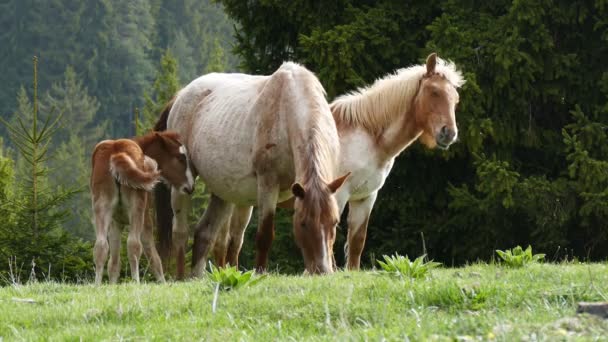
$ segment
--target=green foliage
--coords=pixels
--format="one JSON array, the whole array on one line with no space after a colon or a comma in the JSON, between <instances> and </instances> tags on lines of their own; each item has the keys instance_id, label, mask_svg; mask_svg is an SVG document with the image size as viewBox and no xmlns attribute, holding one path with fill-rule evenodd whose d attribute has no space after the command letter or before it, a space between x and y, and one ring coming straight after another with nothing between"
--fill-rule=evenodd
<instances>
[{"instance_id":1,"label":"green foliage","mask_svg":"<svg viewBox=\"0 0 608 342\"><path fill-rule=\"evenodd\" d=\"M151 95L144 91L145 106L143 107L142 117L137 119L136 126L136 135L144 134L152 128L158 119L159 114L168 102L170 101L180 88L178 76L178 67L176 59L172 55L170 50L166 50L160 61L160 67L157 71L152 90Z\"/></svg>"},{"instance_id":2,"label":"green foliage","mask_svg":"<svg viewBox=\"0 0 608 342\"><path fill-rule=\"evenodd\" d=\"M403 253L419 250L419 232L424 232L429 254L438 260L458 265L477 258L490 259L495 249L529 242L541 250L551 250L596 259L603 259L608 245L608 187L606 163L608 159L608 75L602 57L608 54L608 7L602 1L566 2L553 0L473 2L451 0L415 2L341 0L336 2L222 0L227 12L239 25L235 50L243 59L247 71L269 73L287 58L302 62L319 76L331 99L399 68L422 62L429 52L436 51L440 57L454 61L468 80L461 90L458 112L459 142L446 152L428 151L416 144L408 149L397 159L375 205L368 230L364 260L370 260L371 252L380 255L395 251ZM277 238L282 240L284 232L278 231ZM346 235L339 231L338 240Z\"/></svg>"},{"instance_id":3,"label":"green foliage","mask_svg":"<svg viewBox=\"0 0 608 342\"><path fill-rule=\"evenodd\" d=\"M509 250L501 251L503 250L496 250L496 252L507 266L515 268L523 267L529 264L539 262L543 260L546 254L533 254L530 244L524 251L521 246L517 246Z\"/></svg>"},{"instance_id":4,"label":"green foliage","mask_svg":"<svg viewBox=\"0 0 608 342\"><path fill-rule=\"evenodd\" d=\"M246 286L253 286L266 277L265 275L254 276L254 270L243 272L237 269L236 266L228 266L224 268L218 268L211 264L208 273L209 279L223 290L231 290Z\"/></svg>"},{"instance_id":5,"label":"green foliage","mask_svg":"<svg viewBox=\"0 0 608 342\"><path fill-rule=\"evenodd\" d=\"M14 225L2 226L0 249L2 260L16 260L15 263L30 264L34 278L52 278L51 269L55 269L54 278L74 279L83 275L88 268L86 262L90 260L90 245L73 238L61 226L69 213L59 207L75 193L73 189L63 189L52 188L48 183L48 169L44 164L48 162L50 143L58 127L60 115L47 114L46 119L42 119L38 113L37 58L34 58L34 77L32 111L28 113L22 113L16 119L17 124L12 124L2 119L10 134L11 139L18 151L24 166L24 173L18 175L15 194L6 201L14 215ZM7 279L8 265L3 264L0 268L3 278Z\"/></svg>"},{"instance_id":6,"label":"green foliage","mask_svg":"<svg viewBox=\"0 0 608 342\"><path fill-rule=\"evenodd\" d=\"M377 260L378 263L386 273L399 276L401 278L418 279L425 278L430 270L441 265L440 263L430 261L424 262L426 255L423 255L411 261L407 255L405 257L396 253L392 256L383 255L384 261Z\"/></svg>"},{"instance_id":7,"label":"green foliage","mask_svg":"<svg viewBox=\"0 0 608 342\"><path fill-rule=\"evenodd\" d=\"M214 39L213 49L211 52L209 61L205 69L205 73L218 72L222 72L226 71L226 65L224 49L221 46L218 38Z\"/></svg>"},{"instance_id":8,"label":"green foliage","mask_svg":"<svg viewBox=\"0 0 608 342\"><path fill-rule=\"evenodd\" d=\"M39 75L41 85L56 84L62 80L67 66L71 67L91 96L99 99L99 114L90 123L88 113L83 112L79 120L73 122L74 126L110 123L101 131L112 136L129 136L134 134L133 126L126 124L133 121L133 109L143 107L142 91L153 83L155 62L159 60L166 49L170 47L181 66L179 75L181 84L189 82L204 71L211 58L216 37L226 53L225 62L228 69L234 70L238 60L230 52L233 24L223 12L221 7L209 0L186 0L182 1L160 0L137 0L131 1L109 0L93 1L51 0L42 2L35 0L2 0L0 4L0 44L3 48L0 54L0 72L3 76L3 86L0 90L0 114L12 113L17 104L15 100L15 91L29 80L28 65L29 57L33 52L39 55L44 66ZM73 101L88 100L83 97L72 97ZM41 96L42 102L49 102Z\"/></svg>"}]
</instances>

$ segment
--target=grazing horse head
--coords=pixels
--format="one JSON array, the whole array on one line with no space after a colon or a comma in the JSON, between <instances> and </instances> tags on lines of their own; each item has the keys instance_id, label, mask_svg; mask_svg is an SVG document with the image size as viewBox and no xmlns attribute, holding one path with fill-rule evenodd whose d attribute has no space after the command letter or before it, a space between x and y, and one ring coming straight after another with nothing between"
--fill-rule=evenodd
<instances>
[{"instance_id":1,"label":"grazing horse head","mask_svg":"<svg viewBox=\"0 0 608 342\"><path fill-rule=\"evenodd\" d=\"M420 81L419 88L414 100L415 119L422 131L420 139L423 144L430 148L438 147L446 150L457 139L458 133L455 116L456 107L459 101L459 95L456 88L461 85L451 83L449 79L443 74L436 70L437 62L437 55L434 53L427 57L426 64L426 72Z\"/></svg>"},{"instance_id":2,"label":"grazing horse head","mask_svg":"<svg viewBox=\"0 0 608 342\"><path fill-rule=\"evenodd\" d=\"M304 186L297 182L293 184L292 191L295 197L293 223L295 239L302 252L307 272L312 274L323 273L329 273L333 271L333 249L336 233L336 227L340 219L340 214L336 199L333 195L351 173L349 173L327 184L322 181L314 181Z\"/></svg>"},{"instance_id":3,"label":"grazing horse head","mask_svg":"<svg viewBox=\"0 0 608 342\"><path fill-rule=\"evenodd\" d=\"M187 153L186 147L180 142L178 134L174 132L166 131L168 132L154 132L143 137L137 139L145 153L157 161L161 174L161 179L167 184L173 187L183 193L190 194L194 191L194 180Z\"/></svg>"}]
</instances>

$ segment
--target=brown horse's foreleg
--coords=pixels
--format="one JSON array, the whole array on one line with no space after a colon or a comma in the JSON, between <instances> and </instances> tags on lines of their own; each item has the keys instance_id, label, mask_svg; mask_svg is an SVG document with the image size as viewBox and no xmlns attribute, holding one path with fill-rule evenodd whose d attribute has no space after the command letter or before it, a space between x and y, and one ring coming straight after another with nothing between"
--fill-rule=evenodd
<instances>
[{"instance_id":1,"label":"brown horse's foreleg","mask_svg":"<svg viewBox=\"0 0 608 342\"><path fill-rule=\"evenodd\" d=\"M231 218L230 227L230 241L227 252L227 260L229 264L238 267L238 261L240 252L242 247L245 230L251 218L253 207L235 207Z\"/></svg>"},{"instance_id":2,"label":"brown horse's foreleg","mask_svg":"<svg viewBox=\"0 0 608 342\"><path fill-rule=\"evenodd\" d=\"M190 211L191 203L191 196L180 192L175 189L171 189L171 204L174 216L173 221L172 234L173 248L176 258L176 279L180 280L184 279L185 271L185 254L189 235L188 224L188 215Z\"/></svg>"},{"instance_id":3,"label":"brown horse's foreleg","mask_svg":"<svg viewBox=\"0 0 608 342\"><path fill-rule=\"evenodd\" d=\"M110 247L110 258L108 262L108 268L109 282L112 284L116 284L120 275L120 267L121 269L120 260L121 238L121 232L120 227L116 221L112 220L112 222L110 226L108 238Z\"/></svg>"},{"instance_id":4,"label":"brown horse's foreleg","mask_svg":"<svg viewBox=\"0 0 608 342\"><path fill-rule=\"evenodd\" d=\"M207 256L211 246L215 239L218 231L226 222L229 218L232 211L233 205L212 194L211 193L209 204L204 214L198 223L195 231L192 258L192 277L199 277L203 274L206 264Z\"/></svg>"},{"instance_id":5,"label":"brown horse's foreleg","mask_svg":"<svg viewBox=\"0 0 608 342\"><path fill-rule=\"evenodd\" d=\"M94 256L96 271L95 284L100 285L103 278L104 266L108 256L109 247L107 237L108 239L108 231L110 227L112 218L112 207L110 199L97 198L93 195L93 208L95 220L96 238L94 249Z\"/></svg>"},{"instance_id":6,"label":"brown horse's foreleg","mask_svg":"<svg viewBox=\"0 0 608 342\"><path fill-rule=\"evenodd\" d=\"M274 230L274 219L279 190L277 181L273 177L265 176L258 176L258 229L256 235L256 268L258 272L267 272L268 256L275 233Z\"/></svg>"},{"instance_id":7,"label":"brown horse's foreleg","mask_svg":"<svg viewBox=\"0 0 608 342\"><path fill-rule=\"evenodd\" d=\"M376 198L376 192L365 199L357 201L353 201L349 202L348 224L348 231L346 251L348 269L353 270L358 270L360 267L360 261L366 238L366 235L369 218Z\"/></svg>"},{"instance_id":8,"label":"brown horse's foreleg","mask_svg":"<svg viewBox=\"0 0 608 342\"><path fill-rule=\"evenodd\" d=\"M132 279L139 284L139 263L143 248L142 249L141 237L144 227L144 223L146 211L146 201L147 197L145 191L132 189L127 190L124 186L121 191L125 194L126 200L126 204L128 202L130 227L127 241L128 255L131 271Z\"/></svg>"},{"instance_id":9,"label":"brown horse's foreleg","mask_svg":"<svg viewBox=\"0 0 608 342\"><path fill-rule=\"evenodd\" d=\"M144 229L142 233L142 238L144 253L149 261L152 271L157 281L164 283L165 281L163 271L162 263L159 255L156 249L154 240L152 220L150 211L147 208L145 212L144 223ZM148 201L150 198L148 194ZM149 201L148 204L149 207Z\"/></svg>"}]
</instances>

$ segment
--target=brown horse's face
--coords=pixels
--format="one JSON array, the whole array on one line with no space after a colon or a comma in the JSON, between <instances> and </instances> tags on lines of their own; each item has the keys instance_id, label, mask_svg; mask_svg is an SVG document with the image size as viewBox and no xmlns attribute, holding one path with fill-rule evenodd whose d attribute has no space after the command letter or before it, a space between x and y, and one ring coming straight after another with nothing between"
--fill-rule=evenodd
<instances>
[{"instance_id":1,"label":"brown horse's face","mask_svg":"<svg viewBox=\"0 0 608 342\"><path fill-rule=\"evenodd\" d=\"M194 180L188 157L186 148L177 140L162 133L157 133L161 139L160 147L163 151L158 154L162 157L157 158L162 177L164 182L179 190L181 193L191 194L194 189Z\"/></svg>"},{"instance_id":2,"label":"brown horse's face","mask_svg":"<svg viewBox=\"0 0 608 342\"><path fill-rule=\"evenodd\" d=\"M337 203L333 194L343 183L349 174L348 174L328 184L323 184L317 187L313 186L305 190L303 186L296 182L291 188L296 198L294 204L295 213L293 219L295 240L302 252L307 273L314 274L329 273L333 272L333 246L335 241L336 229L340 217Z\"/></svg>"},{"instance_id":3,"label":"brown horse's face","mask_svg":"<svg viewBox=\"0 0 608 342\"><path fill-rule=\"evenodd\" d=\"M456 107L459 101L459 95L455 86L450 83L445 77L440 74L435 73L435 61L436 56L433 53L427 60L427 72L421 81L418 92L414 101L416 121L422 132L420 139L423 144L430 148L439 147L446 150L457 139L458 131L456 123L455 113Z\"/></svg>"}]
</instances>

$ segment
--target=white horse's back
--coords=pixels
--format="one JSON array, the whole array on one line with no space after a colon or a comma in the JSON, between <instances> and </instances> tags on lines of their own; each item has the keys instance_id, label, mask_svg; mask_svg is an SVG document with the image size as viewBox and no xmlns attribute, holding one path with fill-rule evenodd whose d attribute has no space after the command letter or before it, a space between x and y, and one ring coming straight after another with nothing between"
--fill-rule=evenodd
<instances>
[{"instance_id":1,"label":"white horse's back","mask_svg":"<svg viewBox=\"0 0 608 342\"><path fill-rule=\"evenodd\" d=\"M256 164L254 158L271 150L276 159L272 166L279 173L280 185L280 199L291 197L290 186L296 179L296 169L309 160L297 160L304 146L292 146L294 139L290 134L298 135L302 145L307 143L305 133L295 131L309 125L309 115L315 115L314 120L321 120L325 126L322 133L330 136L326 141L331 158L337 158L339 146L336 130L320 84L309 84L306 75L312 75L308 70L294 63L285 63L272 76L259 76L240 74L213 73L197 78L179 92L171 110L167 127L178 132L183 136L190 151L193 164L210 191L227 201L243 205L255 205L257 194ZM311 113L310 108L323 112L321 116ZM326 176L330 180L334 176L333 171ZM338 163L334 159L331 163L332 168Z\"/></svg>"}]
</instances>

